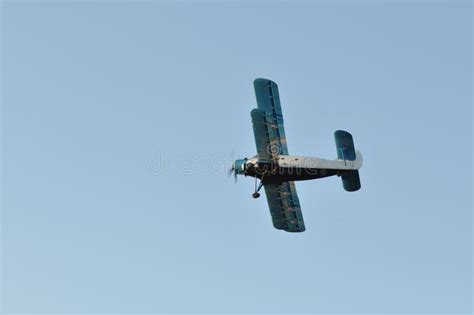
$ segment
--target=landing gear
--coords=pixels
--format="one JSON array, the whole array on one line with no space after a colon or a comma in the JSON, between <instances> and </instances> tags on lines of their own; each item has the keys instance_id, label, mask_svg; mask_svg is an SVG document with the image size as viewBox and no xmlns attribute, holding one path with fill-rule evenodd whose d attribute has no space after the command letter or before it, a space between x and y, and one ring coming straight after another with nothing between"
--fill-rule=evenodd
<instances>
[{"instance_id":1,"label":"landing gear","mask_svg":"<svg viewBox=\"0 0 474 315\"><path fill-rule=\"evenodd\" d=\"M256 176L255 179L255 191L252 195L253 198L259 198L260 196L259 191L263 186L263 175L261 179L260 178L260 182L257 188L257 182L258 178Z\"/></svg>"}]
</instances>

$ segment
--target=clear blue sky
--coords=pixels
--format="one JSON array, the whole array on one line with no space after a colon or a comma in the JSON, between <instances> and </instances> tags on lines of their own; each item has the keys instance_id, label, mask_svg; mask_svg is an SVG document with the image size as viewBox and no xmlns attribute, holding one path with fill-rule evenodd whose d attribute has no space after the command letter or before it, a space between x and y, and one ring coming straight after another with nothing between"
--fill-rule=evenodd
<instances>
[{"instance_id":1,"label":"clear blue sky","mask_svg":"<svg viewBox=\"0 0 474 315\"><path fill-rule=\"evenodd\" d=\"M327 312L470 313L472 305L472 5L467 1L410 1L388 2L356 1L316 2L168 2L88 1L63 3L55 2L3 1L1 7L2 197L2 312ZM336 158L333 131L342 128L353 133L357 148L364 152L364 165L361 171L362 191L345 193L339 178L296 183L307 229L299 235L274 230L265 199L252 200L253 180L242 177L236 186L223 170L201 170L198 166L225 158L255 155L255 151L249 111L256 106L252 83L255 77L268 77L279 84L290 154ZM158 159L172 163L168 168L149 168Z\"/></svg>"}]
</instances>

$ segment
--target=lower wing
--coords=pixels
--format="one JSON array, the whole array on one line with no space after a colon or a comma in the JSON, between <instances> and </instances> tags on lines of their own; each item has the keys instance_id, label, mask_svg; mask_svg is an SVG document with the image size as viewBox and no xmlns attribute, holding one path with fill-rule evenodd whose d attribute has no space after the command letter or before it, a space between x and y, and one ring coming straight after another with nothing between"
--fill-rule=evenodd
<instances>
[{"instance_id":1,"label":"lower wing","mask_svg":"<svg viewBox=\"0 0 474 315\"><path fill-rule=\"evenodd\" d=\"M305 229L302 213L294 182L284 182L277 184L264 184L264 187L272 219L273 225L276 229L280 229L289 232L303 232Z\"/></svg>"}]
</instances>

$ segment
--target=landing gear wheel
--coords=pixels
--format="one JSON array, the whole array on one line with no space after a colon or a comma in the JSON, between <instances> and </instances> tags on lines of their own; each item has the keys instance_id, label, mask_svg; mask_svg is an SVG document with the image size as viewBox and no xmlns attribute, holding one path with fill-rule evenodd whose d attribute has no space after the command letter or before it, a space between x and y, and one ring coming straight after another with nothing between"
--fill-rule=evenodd
<instances>
[{"instance_id":1,"label":"landing gear wheel","mask_svg":"<svg viewBox=\"0 0 474 315\"><path fill-rule=\"evenodd\" d=\"M257 192L256 192L252 194L252 197L255 198L259 198L260 196L261 195Z\"/></svg>"}]
</instances>

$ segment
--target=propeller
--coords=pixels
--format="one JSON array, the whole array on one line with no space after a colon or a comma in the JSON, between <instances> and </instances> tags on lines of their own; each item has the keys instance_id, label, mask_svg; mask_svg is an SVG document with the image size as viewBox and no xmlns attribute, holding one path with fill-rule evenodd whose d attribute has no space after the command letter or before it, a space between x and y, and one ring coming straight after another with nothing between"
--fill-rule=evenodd
<instances>
[{"instance_id":1,"label":"propeller","mask_svg":"<svg viewBox=\"0 0 474 315\"><path fill-rule=\"evenodd\" d=\"M233 173L234 177L234 183L237 183L237 173L235 169L235 162L232 162L232 165L228 172L228 177L230 178L232 175ZM230 156L231 160L233 161L235 160L234 155L234 149L232 149Z\"/></svg>"},{"instance_id":2,"label":"propeller","mask_svg":"<svg viewBox=\"0 0 474 315\"><path fill-rule=\"evenodd\" d=\"M228 177L230 177L233 173L234 177L234 182L237 183L237 174L235 170L235 166L233 163L232 165L228 172Z\"/></svg>"}]
</instances>

